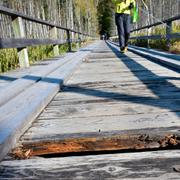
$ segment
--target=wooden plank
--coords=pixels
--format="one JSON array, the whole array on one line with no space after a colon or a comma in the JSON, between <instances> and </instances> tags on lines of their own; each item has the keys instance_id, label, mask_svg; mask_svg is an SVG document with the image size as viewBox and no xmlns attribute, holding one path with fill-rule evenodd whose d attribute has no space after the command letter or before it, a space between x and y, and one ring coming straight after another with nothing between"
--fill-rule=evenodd
<instances>
[{"instance_id":1,"label":"wooden plank","mask_svg":"<svg viewBox=\"0 0 180 180\"><path fill-rule=\"evenodd\" d=\"M150 36L134 36L130 37L130 39L134 39L138 40L147 39L145 40L149 39L154 39L152 40L160 39L164 39L167 37L164 35L152 35Z\"/></svg>"},{"instance_id":2,"label":"wooden plank","mask_svg":"<svg viewBox=\"0 0 180 180\"><path fill-rule=\"evenodd\" d=\"M23 22L21 17L18 17L12 20L12 26L14 34L16 38L25 38L25 34ZM29 67L29 59L27 49L25 45L24 47L23 47L20 49L18 49L18 54L19 64L21 68L25 67Z\"/></svg>"},{"instance_id":3,"label":"wooden plank","mask_svg":"<svg viewBox=\"0 0 180 180\"><path fill-rule=\"evenodd\" d=\"M151 52L153 54L158 55L172 59L178 60L179 62L180 58L180 55L167 52L163 51L160 51L153 49L143 47L139 47L131 45L131 47L133 47L140 50L147 52Z\"/></svg>"},{"instance_id":4,"label":"wooden plank","mask_svg":"<svg viewBox=\"0 0 180 180\"><path fill-rule=\"evenodd\" d=\"M84 101L102 100L102 101L109 98L113 96L115 98L113 99L124 98L128 98L128 95L135 98L135 97L139 98L139 91L141 91L141 98L145 98L146 100L146 97L152 98L152 99L157 97L157 95L155 94L149 89L147 87L148 84L148 86L153 89L157 89L158 94L161 98L162 99L166 98L169 99L179 98L179 92L177 91L178 83L177 83L175 87L174 85L166 84L163 82L150 82L146 84L145 84L138 82L131 82L122 84L119 82L97 82L99 83L83 84L77 84L71 85L71 84L64 87L63 90L62 94L57 94L56 98L53 100L57 101L61 99L60 103L64 104L69 103L74 101L76 102L86 100ZM170 98L169 94L171 94Z\"/></svg>"},{"instance_id":5,"label":"wooden plank","mask_svg":"<svg viewBox=\"0 0 180 180\"><path fill-rule=\"evenodd\" d=\"M113 101L103 100L99 100L99 102L93 101L89 101L84 102L82 101L76 102L79 104L74 103L70 103L66 105L59 104L59 103L55 101L51 103L50 107L46 108L46 112L41 116L44 118L56 118L60 117L67 118L75 118L80 117L78 118L105 116L115 116L143 114L159 113L164 112L172 111L176 112L180 111L180 99L176 100L177 99L157 100L147 100L144 98L137 97L136 99L130 96L127 99L123 98L116 99L113 103ZM111 100L114 97L110 97Z\"/></svg>"},{"instance_id":6,"label":"wooden plank","mask_svg":"<svg viewBox=\"0 0 180 180\"><path fill-rule=\"evenodd\" d=\"M147 39L145 40L150 39L154 40L159 39L166 39L166 35L152 35L150 36L136 36L130 37L130 39L134 39L138 40ZM180 33L172 33L174 34L170 34L168 35L169 39L175 39L178 38L176 39L180 38Z\"/></svg>"},{"instance_id":7,"label":"wooden plank","mask_svg":"<svg viewBox=\"0 0 180 180\"><path fill-rule=\"evenodd\" d=\"M168 133L168 127L180 127L179 118L176 113L167 112L161 113L163 112L159 113L149 114L148 113L132 115L115 115L105 116L105 115L86 117L85 114L83 118L77 117L72 118L68 117L65 118L61 116L52 117L45 116L47 117L40 116L38 119L26 133L22 139L25 141L48 140L56 138L60 139L67 138L80 137L78 138L86 137L93 132L95 136L108 132L113 132L118 133L129 130L130 131L135 130L139 131L145 129L147 130L144 133L151 131L152 128L167 128ZM154 134L159 131L154 130ZM170 133L172 132L174 131L170 131Z\"/></svg>"},{"instance_id":8,"label":"wooden plank","mask_svg":"<svg viewBox=\"0 0 180 180\"><path fill-rule=\"evenodd\" d=\"M53 158L37 158L25 160L4 161L0 163L0 178L2 179L42 179L46 178L51 179L71 179L78 180L85 179L89 180L104 179L131 179L155 180L160 179L164 180L169 179L179 179L179 172L175 171L180 163L180 153L179 149L174 151L158 151L152 152L130 153L109 154L103 155L96 155L75 157Z\"/></svg>"},{"instance_id":9,"label":"wooden plank","mask_svg":"<svg viewBox=\"0 0 180 180\"><path fill-rule=\"evenodd\" d=\"M157 55L153 55L150 53L142 51L139 50L131 47L129 47L129 50L142 56L146 58L149 58L156 61L169 66L170 67L171 67L179 71L180 69L180 62L176 60L164 57ZM118 48L113 45L113 47L117 49Z\"/></svg>"},{"instance_id":10,"label":"wooden plank","mask_svg":"<svg viewBox=\"0 0 180 180\"><path fill-rule=\"evenodd\" d=\"M60 40L48 39L27 39L23 38L19 39L18 38L14 39L9 38L3 39L5 38L0 38L0 48L23 48L29 46L45 45L50 44L63 44L68 43L64 40Z\"/></svg>"},{"instance_id":11,"label":"wooden plank","mask_svg":"<svg viewBox=\"0 0 180 180\"><path fill-rule=\"evenodd\" d=\"M52 29L51 27L50 34L51 38L54 39L58 39L58 34L57 29L58 28L54 27ZM59 54L59 48L58 44L53 44L53 50L54 56L58 56Z\"/></svg>"}]
</instances>

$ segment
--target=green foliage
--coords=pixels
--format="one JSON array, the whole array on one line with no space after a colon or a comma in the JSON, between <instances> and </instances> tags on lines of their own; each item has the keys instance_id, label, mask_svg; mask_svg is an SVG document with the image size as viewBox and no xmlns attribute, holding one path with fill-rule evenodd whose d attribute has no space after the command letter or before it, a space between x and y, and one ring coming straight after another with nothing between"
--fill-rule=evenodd
<instances>
[{"instance_id":1,"label":"green foliage","mask_svg":"<svg viewBox=\"0 0 180 180\"><path fill-rule=\"evenodd\" d=\"M165 35L166 33L166 29L161 27L155 27L153 33L152 31L152 35Z\"/></svg>"},{"instance_id":2,"label":"green foliage","mask_svg":"<svg viewBox=\"0 0 180 180\"><path fill-rule=\"evenodd\" d=\"M0 73L9 71L10 70L14 69L18 67L19 67L18 57L17 50L15 49L0 49ZM30 64L32 64L36 62L41 60L45 60L46 59L54 56L53 53L53 46L51 45L45 45L47 46L42 46L28 47L28 52L29 60ZM60 54L64 54L65 53L68 51L68 44L63 44L65 45L59 45L59 50ZM73 50L77 50L76 43L72 43L72 48Z\"/></svg>"},{"instance_id":3,"label":"green foliage","mask_svg":"<svg viewBox=\"0 0 180 180\"><path fill-rule=\"evenodd\" d=\"M172 39L171 42L170 48L168 48L166 43L166 39L164 37L164 39L148 40L150 41L146 40L130 40L130 43L137 46L146 47L148 46L148 42L149 43L149 47L152 48L168 51L175 53L180 53L180 40L178 39ZM151 34L154 35L165 35L166 33L166 29L161 27L155 27L152 32ZM178 24L174 24L172 28L172 32L175 33L180 32L180 25ZM143 32L142 32L135 35L138 36L143 36L147 34ZM134 32L132 36L135 36Z\"/></svg>"},{"instance_id":4,"label":"green foliage","mask_svg":"<svg viewBox=\"0 0 180 180\"><path fill-rule=\"evenodd\" d=\"M65 45L60 45L59 48L60 53L63 54L67 52L68 50L68 44L63 44Z\"/></svg>"},{"instance_id":5,"label":"green foliage","mask_svg":"<svg viewBox=\"0 0 180 180\"><path fill-rule=\"evenodd\" d=\"M179 33L180 31L180 23L178 24L173 24L173 28L172 29L173 33Z\"/></svg>"},{"instance_id":6,"label":"green foliage","mask_svg":"<svg viewBox=\"0 0 180 180\"><path fill-rule=\"evenodd\" d=\"M4 72L14 69L18 67L18 61L17 50L15 49L0 49L0 72Z\"/></svg>"},{"instance_id":7,"label":"green foliage","mask_svg":"<svg viewBox=\"0 0 180 180\"><path fill-rule=\"evenodd\" d=\"M178 53L179 55L180 51L180 41L174 41L176 42L172 42L172 44L170 48L170 52L174 53Z\"/></svg>"},{"instance_id":8,"label":"green foliage","mask_svg":"<svg viewBox=\"0 0 180 180\"><path fill-rule=\"evenodd\" d=\"M32 64L37 61L45 59L53 56L53 46L51 45L47 46L48 45L44 46L40 46L32 47L28 47L28 51L29 59L30 64Z\"/></svg>"},{"instance_id":9,"label":"green foliage","mask_svg":"<svg viewBox=\"0 0 180 180\"><path fill-rule=\"evenodd\" d=\"M15 10L28 15L39 18L44 18L46 20L64 27L68 26L69 28L73 28L77 31L79 31L93 35L97 35L97 4L99 0L72 0L72 6L69 4L70 0L55 0L51 1L47 0L31 1L23 0L0 0L0 2L2 1L2 6L9 7ZM0 51L0 72L4 72L15 68L19 66L18 60L17 49L5 49ZM32 64L37 61L52 57L53 55L53 46L37 46L35 47L28 47L28 53L30 64ZM47 31L41 31L40 27L36 28L35 23L32 23L30 27L33 27L28 29L29 25L25 26L25 30L27 33L28 38L48 38L47 32L45 36L41 33ZM61 53L65 53L68 49L68 44L58 46ZM72 48L73 50L77 49L76 44L72 43ZM1 25L5 26L9 21ZM72 27L71 21L75 25ZM46 29L44 30L49 30L49 27ZM14 37L14 34L11 35Z\"/></svg>"},{"instance_id":10,"label":"green foliage","mask_svg":"<svg viewBox=\"0 0 180 180\"><path fill-rule=\"evenodd\" d=\"M113 13L113 6L112 1L106 0L99 0L98 7L97 6L98 14L99 30L99 32L101 35L107 33L105 34L110 35L110 32L112 28L112 24L113 18L112 19Z\"/></svg>"}]
</instances>

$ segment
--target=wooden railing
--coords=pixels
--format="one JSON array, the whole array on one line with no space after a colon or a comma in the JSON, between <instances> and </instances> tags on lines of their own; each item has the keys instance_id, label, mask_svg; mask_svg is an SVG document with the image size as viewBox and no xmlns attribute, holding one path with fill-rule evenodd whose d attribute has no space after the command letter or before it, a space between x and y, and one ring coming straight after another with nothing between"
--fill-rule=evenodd
<instances>
[{"instance_id":1,"label":"wooden railing","mask_svg":"<svg viewBox=\"0 0 180 180\"><path fill-rule=\"evenodd\" d=\"M88 37L90 37L88 34L76 31L75 30L59 26L59 25L51 23L47 21L31 17L8 8L0 6L0 14L6 15L11 17L11 25L13 30L14 36L13 38L2 38L0 34L0 49L7 48L17 48L18 50L18 54L20 67L28 67L29 65L29 60L27 50L27 46L31 46L44 45L52 44L53 45L53 49L54 55L59 55L59 46L57 45L68 44L68 50L71 51L71 46L73 41L79 44ZM26 20L31 22L36 23L50 27L49 30L50 38L46 39L27 39L25 36L25 30L23 22L23 20ZM66 35L64 39L58 39L58 29L66 31ZM72 35L73 33L74 35L73 37L77 37L78 38L72 38Z\"/></svg>"},{"instance_id":2,"label":"wooden railing","mask_svg":"<svg viewBox=\"0 0 180 180\"><path fill-rule=\"evenodd\" d=\"M134 36L129 39L136 39L136 40L140 39L144 39L148 40L150 39L154 40L159 39L166 39L167 47L170 47L170 40L173 39L179 39L180 37L180 33L172 33L172 22L180 19L180 15L174 17L161 21L163 22L159 22L149 25L136 29L135 29L130 32L137 32L144 29L147 29L147 35L145 36ZM159 25L162 25L163 23L166 27L166 33L163 35L151 35L150 36L151 28Z\"/></svg>"},{"instance_id":3,"label":"wooden railing","mask_svg":"<svg viewBox=\"0 0 180 180\"><path fill-rule=\"evenodd\" d=\"M143 39L147 40L152 39L152 40L161 39L166 39L167 45L168 48L170 45L170 40L173 39L180 39L180 33L172 33L172 22L180 19L180 15L179 15L174 17L161 21L163 22L159 22L149 25L139 28L135 29L132 30L131 33L140 31L141 30L147 29L147 35L145 36L133 36L129 38L131 39L138 40ZM162 35L150 35L151 28L159 25L163 25L162 24L166 25L166 34ZM116 39L117 41L117 36L115 36L111 39Z\"/></svg>"}]
</instances>

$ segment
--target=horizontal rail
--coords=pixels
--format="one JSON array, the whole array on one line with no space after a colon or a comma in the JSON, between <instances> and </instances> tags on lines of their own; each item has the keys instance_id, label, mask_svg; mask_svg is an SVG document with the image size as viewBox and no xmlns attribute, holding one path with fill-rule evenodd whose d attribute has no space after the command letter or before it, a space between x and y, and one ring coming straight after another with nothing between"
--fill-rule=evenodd
<instances>
[{"instance_id":1,"label":"horizontal rail","mask_svg":"<svg viewBox=\"0 0 180 180\"><path fill-rule=\"evenodd\" d=\"M63 30L67 30L71 32L77 33L88 36L88 34L80 32L67 28L60 26L56 24L51 23L47 21L36 18L29 16L26 15L22 13L20 13L12 9L7 8L2 6L0 6L0 13L11 16L13 18L20 17L26 20L27 20L38 23L49 26L58 28Z\"/></svg>"},{"instance_id":2,"label":"horizontal rail","mask_svg":"<svg viewBox=\"0 0 180 180\"><path fill-rule=\"evenodd\" d=\"M131 33L134 32L141 31L139 30L147 29L147 35L139 36L138 35L136 36L130 37L130 39L139 40L147 40L147 45L149 48L149 39L153 40L162 39L166 39L166 45L168 49L170 48L171 44L171 39L180 39L180 33L172 33L172 22L180 19L180 15L177 16L173 17L172 17L168 19L149 25L139 28L135 29L134 28L131 32ZM162 25L160 24L166 24L166 33L163 35L151 35L151 33L150 28L158 25ZM116 40L118 37L119 36L115 36L111 37L112 41L114 39Z\"/></svg>"},{"instance_id":3,"label":"horizontal rail","mask_svg":"<svg viewBox=\"0 0 180 180\"><path fill-rule=\"evenodd\" d=\"M140 39L140 40L144 39L148 40L147 39L157 40L155 39L165 39L168 37L165 35L153 35L149 36L134 36L129 39ZM167 38L173 39L180 38L180 33L175 33L168 35L169 37Z\"/></svg>"},{"instance_id":4,"label":"horizontal rail","mask_svg":"<svg viewBox=\"0 0 180 180\"><path fill-rule=\"evenodd\" d=\"M17 39L7 38L9 39L0 38L0 48L21 48L29 46L45 45L48 44L64 44L68 41L49 39L28 39L20 38L22 39Z\"/></svg>"},{"instance_id":5,"label":"horizontal rail","mask_svg":"<svg viewBox=\"0 0 180 180\"><path fill-rule=\"evenodd\" d=\"M0 49L11 48L23 48L29 46L46 45L50 44L61 45L67 43L67 40L60 40L56 39L58 40L50 39L28 39L22 38L18 39L6 38L8 39L2 38L0 38ZM80 41L79 39L74 39L70 41L72 42L70 43L76 43ZM82 39L81 41L83 41Z\"/></svg>"}]
</instances>

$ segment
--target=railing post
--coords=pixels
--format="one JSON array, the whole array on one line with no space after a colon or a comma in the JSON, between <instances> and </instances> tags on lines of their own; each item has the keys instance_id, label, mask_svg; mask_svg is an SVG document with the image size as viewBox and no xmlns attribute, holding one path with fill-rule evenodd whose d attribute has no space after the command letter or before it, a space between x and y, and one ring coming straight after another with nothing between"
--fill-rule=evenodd
<instances>
[{"instance_id":1,"label":"railing post","mask_svg":"<svg viewBox=\"0 0 180 180\"><path fill-rule=\"evenodd\" d=\"M78 33L75 33L74 37L75 37L76 50L77 49L79 49L79 42L78 37Z\"/></svg>"},{"instance_id":2,"label":"railing post","mask_svg":"<svg viewBox=\"0 0 180 180\"><path fill-rule=\"evenodd\" d=\"M50 30L50 37L53 39L58 39L57 27L56 29L56 27L52 27ZM53 45L53 50L54 56L58 56L59 54L59 46L56 44Z\"/></svg>"},{"instance_id":3,"label":"railing post","mask_svg":"<svg viewBox=\"0 0 180 180\"><path fill-rule=\"evenodd\" d=\"M12 27L14 32L15 38L25 38L25 34L24 29L23 22L21 17L16 17L16 18L12 20ZM25 67L29 67L29 63L28 52L26 47L22 48L18 48L18 53L19 63L21 68Z\"/></svg>"},{"instance_id":4,"label":"railing post","mask_svg":"<svg viewBox=\"0 0 180 180\"><path fill-rule=\"evenodd\" d=\"M79 32L78 34L78 39L79 47L81 47L81 36Z\"/></svg>"},{"instance_id":5,"label":"railing post","mask_svg":"<svg viewBox=\"0 0 180 180\"><path fill-rule=\"evenodd\" d=\"M70 31L71 30L66 30L67 36L68 50L70 53L72 51L71 44Z\"/></svg>"},{"instance_id":6,"label":"railing post","mask_svg":"<svg viewBox=\"0 0 180 180\"><path fill-rule=\"evenodd\" d=\"M150 48L150 41L149 37L151 34L151 28L147 28L147 37L148 35L147 39L148 37L147 42L147 47Z\"/></svg>"},{"instance_id":7,"label":"railing post","mask_svg":"<svg viewBox=\"0 0 180 180\"><path fill-rule=\"evenodd\" d=\"M171 37L170 36L172 32L172 21L168 21L166 24L166 44L168 48L169 49L171 45L171 39L170 41Z\"/></svg>"}]
</instances>

